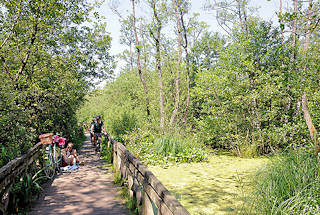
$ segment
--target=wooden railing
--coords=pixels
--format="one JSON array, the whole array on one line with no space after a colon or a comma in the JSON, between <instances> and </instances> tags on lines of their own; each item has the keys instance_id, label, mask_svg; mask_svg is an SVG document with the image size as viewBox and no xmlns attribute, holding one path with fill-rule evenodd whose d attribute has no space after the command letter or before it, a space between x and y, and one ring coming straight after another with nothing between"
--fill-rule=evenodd
<instances>
[{"instance_id":1,"label":"wooden railing","mask_svg":"<svg viewBox=\"0 0 320 215\"><path fill-rule=\"evenodd\" d=\"M190 215L187 211L179 202L165 187L154 175L151 171L150 171L136 158L126 149L124 145L114 140L108 135L109 144L111 144L112 162L115 169L120 173L122 178L128 181L128 187L130 191L130 197L137 199L137 206L143 206L140 212L144 215Z\"/></svg>"},{"instance_id":2,"label":"wooden railing","mask_svg":"<svg viewBox=\"0 0 320 215\"><path fill-rule=\"evenodd\" d=\"M27 172L28 168L30 164L37 160L40 154L40 149L42 148L42 144L38 143L30 149L29 149L27 153L11 161L4 166L0 169L0 214L5 214L7 213L7 209L10 197L10 189L15 183L17 177L23 177Z\"/></svg>"}]
</instances>

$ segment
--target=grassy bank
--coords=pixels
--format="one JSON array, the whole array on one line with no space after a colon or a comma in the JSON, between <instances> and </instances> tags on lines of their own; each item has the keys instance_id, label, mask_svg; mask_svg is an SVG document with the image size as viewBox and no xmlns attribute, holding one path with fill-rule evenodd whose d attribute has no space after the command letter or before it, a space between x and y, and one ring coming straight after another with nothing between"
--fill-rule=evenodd
<instances>
[{"instance_id":1,"label":"grassy bank","mask_svg":"<svg viewBox=\"0 0 320 215\"><path fill-rule=\"evenodd\" d=\"M280 154L274 158L266 168L259 172L254 183L254 190L252 198L253 202L252 207L254 211L258 211L258 214L292 214L296 215L305 214L320 214L320 179L318 158L312 154L299 150Z\"/></svg>"},{"instance_id":2,"label":"grassy bank","mask_svg":"<svg viewBox=\"0 0 320 215\"><path fill-rule=\"evenodd\" d=\"M251 176L255 174L259 168L263 167L268 163L268 159L264 158L259 158L249 159L236 157L226 154L224 155L210 155L208 161L208 162L197 163L181 164L164 169L159 166L149 166L150 169L160 180L178 199L187 210L193 215L200 214L234 214L240 211L245 201L245 197L251 190L249 183Z\"/></svg>"}]
</instances>

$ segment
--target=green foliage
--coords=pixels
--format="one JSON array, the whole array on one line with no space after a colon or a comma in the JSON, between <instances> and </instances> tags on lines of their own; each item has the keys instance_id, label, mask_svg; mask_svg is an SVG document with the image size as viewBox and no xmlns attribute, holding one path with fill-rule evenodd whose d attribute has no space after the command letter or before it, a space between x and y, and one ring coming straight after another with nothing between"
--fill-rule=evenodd
<instances>
[{"instance_id":1,"label":"green foliage","mask_svg":"<svg viewBox=\"0 0 320 215\"><path fill-rule=\"evenodd\" d=\"M238 39L219 51L220 57L216 66L211 69L205 69L198 71L193 92L193 100L195 105L194 116L199 116L197 123L200 138L207 144L213 147L230 149L239 155L249 149L253 153L256 149L259 154L269 153L277 149L287 147L290 143L301 144L307 144L307 129L302 115L295 105L301 96L301 90L299 86L299 76L295 74L296 69L289 58L291 50L289 41L285 42L281 40L279 32L268 23L252 19L248 24L248 34L236 31L232 34Z\"/></svg>"},{"instance_id":2,"label":"green foliage","mask_svg":"<svg viewBox=\"0 0 320 215\"><path fill-rule=\"evenodd\" d=\"M29 174L28 172L23 178L16 178L17 182L16 183L10 191L11 197L9 203L9 209L12 213L16 213L23 212L29 205L31 201L39 197L39 195L43 190L41 186L42 183L48 180L47 176L44 175L43 170L45 169L41 169L36 172L32 171L31 170Z\"/></svg>"},{"instance_id":3,"label":"green foliage","mask_svg":"<svg viewBox=\"0 0 320 215\"><path fill-rule=\"evenodd\" d=\"M282 154L274 158L269 166L258 174L257 178L254 179L255 189L256 191L253 196L255 209L258 213L265 214L318 214L320 211L319 205L320 201L320 189L319 162L318 158L303 151L299 150Z\"/></svg>"},{"instance_id":4,"label":"green foliage","mask_svg":"<svg viewBox=\"0 0 320 215\"><path fill-rule=\"evenodd\" d=\"M116 184L122 184L123 182L121 175L119 172L115 171L113 175L114 180L112 181Z\"/></svg>"},{"instance_id":5,"label":"green foliage","mask_svg":"<svg viewBox=\"0 0 320 215\"><path fill-rule=\"evenodd\" d=\"M111 119L113 120L111 125L112 129L112 133L118 136L124 135L130 132L137 126L136 123L136 119L134 115L126 112L123 112L119 119Z\"/></svg>"},{"instance_id":6,"label":"green foliage","mask_svg":"<svg viewBox=\"0 0 320 215\"><path fill-rule=\"evenodd\" d=\"M130 135L125 136L126 140L126 146L130 152L131 152L140 160L144 163L148 165L154 165L158 164L166 166L170 163L183 163L198 162L207 161L208 157L207 151L202 148L200 144L194 144L193 141L186 141L180 138L171 136L158 138L153 138L149 133L137 130Z\"/></svg>"},{"instance_id":7,"label":"green foliage","mask_svg":"<svg viewBox=\"0 0 320 215\"><path fill-rule=\"evenodd\" d=\"M85 1L81 0L71 1L65 0L43 1L5 1L0 2L1 9L0 14L1 25L0 30L0 78L2 82L0 89L0 136L1 148L0 167L10 160L24 153L36 142L39 135L47 132L58 133L71 141L76 141L78 137L83 135L77 121L75 113L92 84L90 79L111 77L113 71L112 58L108 53L110 46L111 39L105 28L105 24L89 19L93 6ZM85 21L91 23L90 27L85 25Z\"/></svg>"},{"instance_id":8,"label":"green foliage","mask_svg":"<svg viewBox=\"0 0 320 215\"><path fill-rule=\"evenodd\" d=\"M115 176L114 176L117 181L116 185L117 184L121 186L121 189L119 195L120 199L125 202L125 205L128 210L129 208L129 213L133 215L138 214L139 209L137 206L137 201L135 197L131 198L130 195L128 187L128 183L127 180L123 179L118 179L118 175L117 175ZM120 177L122 176L119 173ZM116 174L117 172L113 173Z\"/></svg>"},{"instance_id":9,"label":"green foliage","mask_svg":"<svg viewBox=\"0 0 320 215\"><path fill-rule=\"evenodd\" d=\"M168 156L175 156L180 153L183 152L184 148L184 144L177 139L168 137L169 138L159 138L155 140L155 144L154 144L156 152L163 156L167 157Z\"/></svg>"},{"instance_id":10,"label":"green foliage","mask_svg":"<svg viewBox=\"0 0 320 215\"><path fill-rule=\"evenodd\" d=\"M133 214L138 214L137 201L135 197L133 198L131 198L129 193L128 184L129 183L125 182L124 183L121 188L120 195L121 199L125 201L125 205L127 209L129 209L130 214L135 215Z\"/></svg>"},{"instance_id":11,"label":"green foliage","mask_svg":"<svg viewBox=\"0 0 320 215\"><path fill-rule=\"evenodd\" d=\"M106 139L104 139L102 144L102 148L101 157L106 161L104 162L111 163L112 156L111 151L111 147L108 147L108 143L107 143Z\"/></svg>"},{"instance_id":12,"label":"green foliage","mask_svg":"<svg viewBox=\"0 0 320 215\"><path fill-rule=\"evenodd\" d=\"M198 143L214 148L227 149L239 156L252 157L270 153L296 145L303 146L309 145L310 139L301 108L301 95L307 92L310 112L315 125L320 124L319 95L319 35L315 31L311 34L309 48L306 53L302 48L303 37L293 46L292 37L283 37L280 28L251 15L254 10L248 11L248 1L240 1L234 5L222 0L213 5L219 8L218 16L222 26L230 25L227 29L229 34L222 36L220 34L208 31L204 23L198 22L197 15L188 16L188 1L181 2L187 25L186 34L188 41L186 45L183 37L181 51L187 45L188 54L182 53L182 62L178 60L177 38L165 33L161 36L161 66L164 101L165 130L162 132L159 125L160 119L159 90L157 67L154 59L156 51L149 34L138 31L141 65L148 91L146 95L138 73L135 53L128 49L121 56L127 63L116 80L107 83L104 89L95 91L86 97L88 101L77 113L79 121L90 122L93 115L103 114L108 132L128 145L142 157L156 138L170 134L186 140L196 134ZM132 23L127 20L123 22L121 42L131 47L134 42L132 35ZM170 123L177 97L176 85L179 81L179 105L175 122ZM139 129L144 132L150 134L146 139L136 141L133 134ZM167 11L161 10L167 17L162 20L175 19L174 11L168 6ZM186 109L188 86L191 92L189 111L185 123L184 118ZM150 26L144 22L140 18L135 21L145 27ZM146 116L147 96L151 116ZM228 9L236 7L240 14ZM150 159L158 157L149 154ZM238 20L239 14L244 20Z\"/></svg>"},{"instance_id":13,"label":"green foliage","mask_svg":"<svg viewBox=\"0 0 320 215\"><path fill-rule=\"evenodd\" d=\"M85 136L81 127L78 128L78 133L69 140L73 143L74 149L79 150L80 150L80 149L86 138L86 136Z\"/></svg>"},{"instance_id":14,"label":"green foliage","mask_svg":"<svg viewBox=\"0 0 320 215\"><path fill-rule=\"evenodd\" d=\"M161 156L165 158L165 160L173 161L179 163L183 163L198 162L205 161L209 158L206 151L187 142L179 140L178 138L172 137L168 137L166 138L160 138L156 139L154 144L153 146L155 150L156 155L161 157Z\"/></svg>"}]
</instances>

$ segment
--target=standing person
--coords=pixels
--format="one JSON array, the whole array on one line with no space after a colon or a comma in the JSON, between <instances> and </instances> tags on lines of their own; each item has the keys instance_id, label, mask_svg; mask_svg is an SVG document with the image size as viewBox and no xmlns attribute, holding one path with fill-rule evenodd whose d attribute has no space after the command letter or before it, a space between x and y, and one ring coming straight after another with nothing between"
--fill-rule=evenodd
<instances>
[{"instance_id":1,"label":"standing person","mask_svg":"<svg viewBox=\"0 0 320 215\"><path fill-rule=\"evenodd\" d=\"M95 142L95 136L91 129L91 128L96 122L96 118L93 118L92 121L89 126L89 130L91 143L92 144L96 143Z\"/></svg>"},{"instance_id":2,"label":"standing person","mask_svg":"<svg viewBox=\"0 0 320 215\"><path fill-rule=\"evenodd\" d=\"M96 122L92 125L91 126L91 132L94 133L95 138L99 138L98 139L101 144L101 136L102 130L105 135L106 135L106 131L105 129L104 122L102 120L100 115L99 114L96 118ZM95 142L94 140L94 146L95 144L96 140Z\"/></svg>"}]
</instances>

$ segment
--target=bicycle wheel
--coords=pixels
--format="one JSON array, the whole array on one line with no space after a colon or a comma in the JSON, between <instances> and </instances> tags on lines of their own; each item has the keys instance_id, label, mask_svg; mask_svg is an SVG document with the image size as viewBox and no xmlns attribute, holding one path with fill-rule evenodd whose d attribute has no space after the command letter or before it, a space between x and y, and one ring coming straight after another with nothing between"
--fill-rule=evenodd
<instances>
[{"instance_id":1,"label":"bicycle wheel","mask_svg":"<svg viewBox=\"0 0 320 215\"><path fill-rule=\"evenodd\" d=\"M54 160L53 164L54 162L55 171L61 173L60 166L61 168L61 156L62 158L61 153L61 151L59 150L57 150L57 146L55 144L53 147L53 162Z\"/></svg>"},{"instance_id":2,"label":"bicycle wheel","mask_svg":"<svg viewBox=\"0 0 320 215\"><path fill-rule=\"evenodd\" d=\"M46 151L46 156L47 154L45 164L46 166L44 170L45 175L49 178L52 179L55 174L55 165L53 161L52 149L50 145L49 145L47 150Z\"/></svg>"},{"instance_id":3,"label":"bicycle wheel","mask_svg":"<svg viewBox=\"0 0 320 215\"><path fill-rule=\"evenodd\" d=\"M99 140L97 140L95 148L95 151L98 152L99 145L99 143L100 145Z\"/></svg>"}]
</instances>

